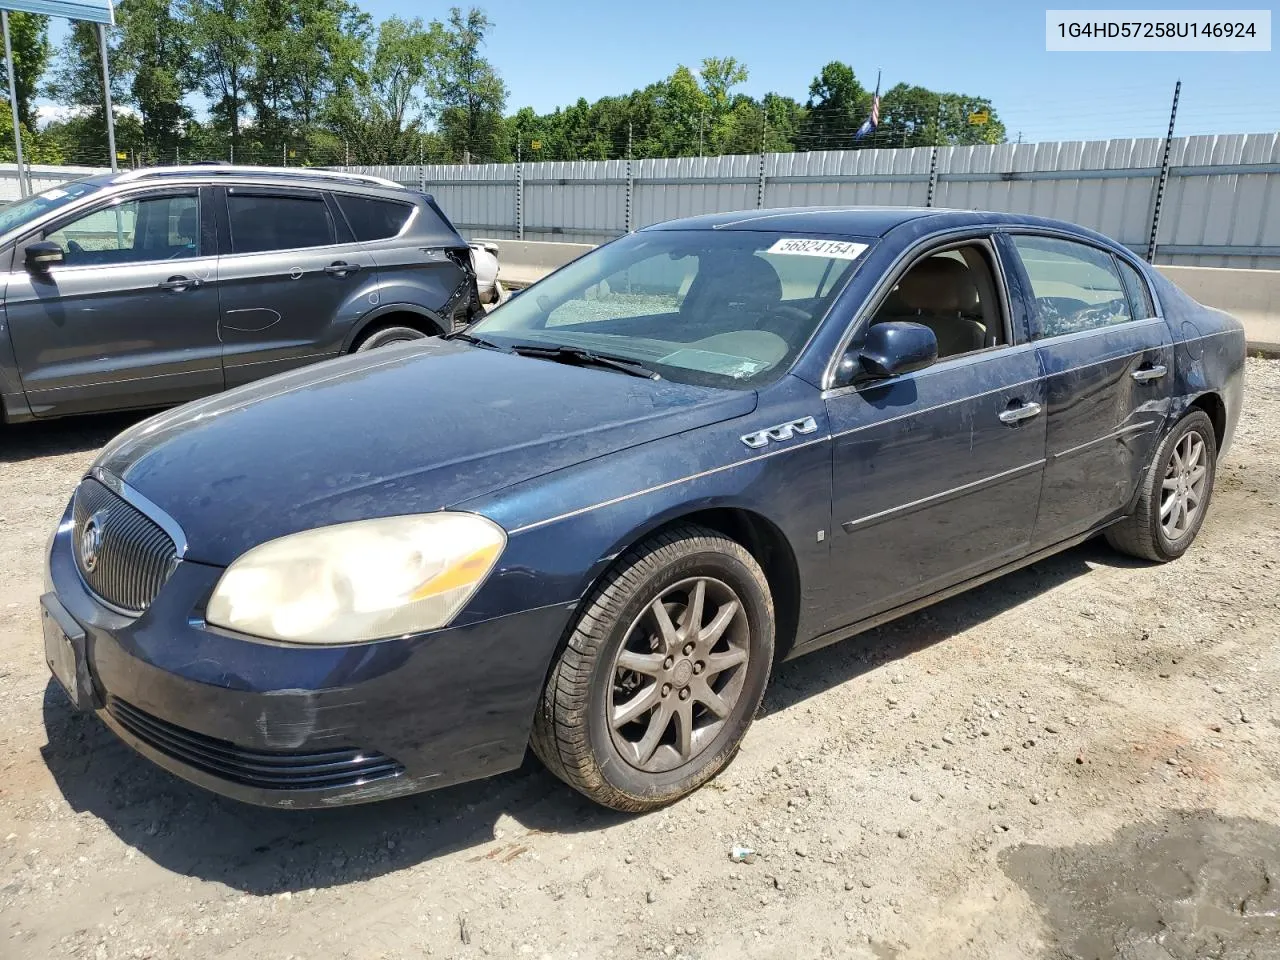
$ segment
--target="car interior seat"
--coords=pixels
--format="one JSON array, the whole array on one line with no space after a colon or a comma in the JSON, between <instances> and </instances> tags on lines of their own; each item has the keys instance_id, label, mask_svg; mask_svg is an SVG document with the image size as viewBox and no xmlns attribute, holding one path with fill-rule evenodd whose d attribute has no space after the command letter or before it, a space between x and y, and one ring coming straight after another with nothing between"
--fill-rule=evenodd
<instances>
[{"instance_id":1,"label":"car interior seat","mask_svg":"<svg viewBox=\"0 0 1280 960\"><path fill-rule=\"evenodd\" d=\"M938 341L938 356L942 358L980 349L987 345L987 329L977 318L982 316L978 287L970 269L965 263L949 257L935 256L921 261L908 271L878 313L875 322L894 320L920 323L932 329Z\"/></svg>"}]
</instances>

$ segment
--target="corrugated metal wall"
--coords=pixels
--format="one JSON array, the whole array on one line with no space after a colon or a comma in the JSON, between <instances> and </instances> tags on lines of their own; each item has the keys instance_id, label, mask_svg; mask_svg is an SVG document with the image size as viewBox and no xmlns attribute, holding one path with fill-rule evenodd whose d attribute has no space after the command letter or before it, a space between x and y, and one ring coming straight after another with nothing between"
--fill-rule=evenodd
<instances>
[{"instance_id":1,"label":"corrugated metal wall","mask_svg":"<svg viewBox=\"0 0 1280 960\"><path fill-rule=\"evenodd\" d=\"M761 207L813 205L914 205L1019 212L1065 219L1096 229L1145 254L1150 237L1154 195L1163 157L1162 138L982 146L773 154L758 156L564 162L461 166L351 167L431 191L466 235L596 243L655 222L696 214ZM1171 143L1170 168L1157 239L1157 262L1187 265L1280 268L1280 133L1177 138Z\"/></svg>"},{"instance_id":2,"label":"corrugated metal wall","mask_svg":"<svg viewBox=\"0 0 1280 960\"><path fill-rule=\"evenodd\" d=\"M695 214L762 207L813 205L914 205L1021 212L1065 219L1096 229L1145 254L1150 237L1154 195L1163 157L1162 138L982 146L824 152L690 158L507 164L350 167L431 192L466 236L597 243L648 224ZM1157 238L1157 262L1196 266L1280 267L1280 133L1177 138L1171 144L1170 167ZM31 174L37 191L97 171L87 168L35 166ZM0 201L18 198L16 168L0 164Z\"/></svg>"}]
</instances>

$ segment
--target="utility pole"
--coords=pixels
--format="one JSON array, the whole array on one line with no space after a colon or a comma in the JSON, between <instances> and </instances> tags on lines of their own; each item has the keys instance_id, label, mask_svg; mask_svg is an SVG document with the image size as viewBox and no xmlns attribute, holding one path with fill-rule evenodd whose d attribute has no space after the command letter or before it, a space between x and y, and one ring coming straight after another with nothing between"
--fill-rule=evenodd
<instances>
[{"instance_id":1,"label":"utility pole","mask_svg":"<svg viewBox=\"0 0 1280 960\"><path fill-rule=\"evenodd\" d=\"M1154 193L1151 226L1147 254L1148 263L1155 263L1157 238L1162 206L1169 173L1172 141L1174 133L1177 109L1180 95L1181 83L1180 78L1176 83L1172 101L1171 112L1167 135L1164 142L1161 169Z\"/></svg>"},{"instance_id":2,"label":"utility pole","mask_svg":"<svg viewBox=\"0 0 1280 960\"><path fill-rule=\"evenodd\" d=\"M105 117L108 139L108 147L110 155L110 168L113 173L117 171L117 162L113 107L110 84L106 35L106 28L104 24L96 23L101 61L101 68L104 92Z\"/></svg>"},{"instance_id":3,"label":"utility pole","mask_svg":"<svg viewBox=\"0 0 1280 960\"><path fill-rule=\"evenodd\" d=\"M9 16L7 10L0 10L0 27L4 35L4 50L8 75L8 86L12 116L19 191L19 197L26 197L29 191L23 175L24 168L22 136L18 113L18 104L10 35Z\"/></svg>"},{"instance_id":4,"label":"utility pole","mask_svg":"<svg viewBox=\"0 0 1280 960\"><path fill-rule=\"evenodd\" d=\"M704 132L705 112L700 112L699 117L699 156L700 158L704 156Z\"/></svg>"}]
</instances>

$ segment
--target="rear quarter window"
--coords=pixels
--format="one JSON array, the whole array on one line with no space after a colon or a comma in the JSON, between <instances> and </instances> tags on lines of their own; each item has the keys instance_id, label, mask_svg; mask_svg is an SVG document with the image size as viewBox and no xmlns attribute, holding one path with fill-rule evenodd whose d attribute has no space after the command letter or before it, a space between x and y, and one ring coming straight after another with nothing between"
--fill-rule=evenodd
<instances>
[{"instance_id":1,"label":"rear quarter window","mask_svg":"<svg viewBox=\"0 0 1280 960\"><path fill-rule=\"evenodd\" d=\"M375 198L336 194L336 200L358 241L371 241L392 238L399 234L415 209L411 204Z\"/></svg>"}]
</instances>

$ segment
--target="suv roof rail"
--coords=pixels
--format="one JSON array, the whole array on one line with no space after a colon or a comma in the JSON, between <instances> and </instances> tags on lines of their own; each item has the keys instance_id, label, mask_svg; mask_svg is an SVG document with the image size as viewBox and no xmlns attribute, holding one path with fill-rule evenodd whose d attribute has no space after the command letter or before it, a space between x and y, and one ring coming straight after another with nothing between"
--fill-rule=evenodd
<instances>
[{"instance_id":1,"label":"suv roof rail","mask_svg":"<svg viewBox=\"0 0 1280 960\"><path fill-rule=\"evenodd\" d=\"M119 174L113 181L118 183L157 178L187 176L202 174L222 176L249 175L288 178L305 178L367 184L404 189L403 185L389 179L363 174L312 168L286 167L240 166L211 161L179 166L140 168Z\"/></svg>"}]
</instances>

